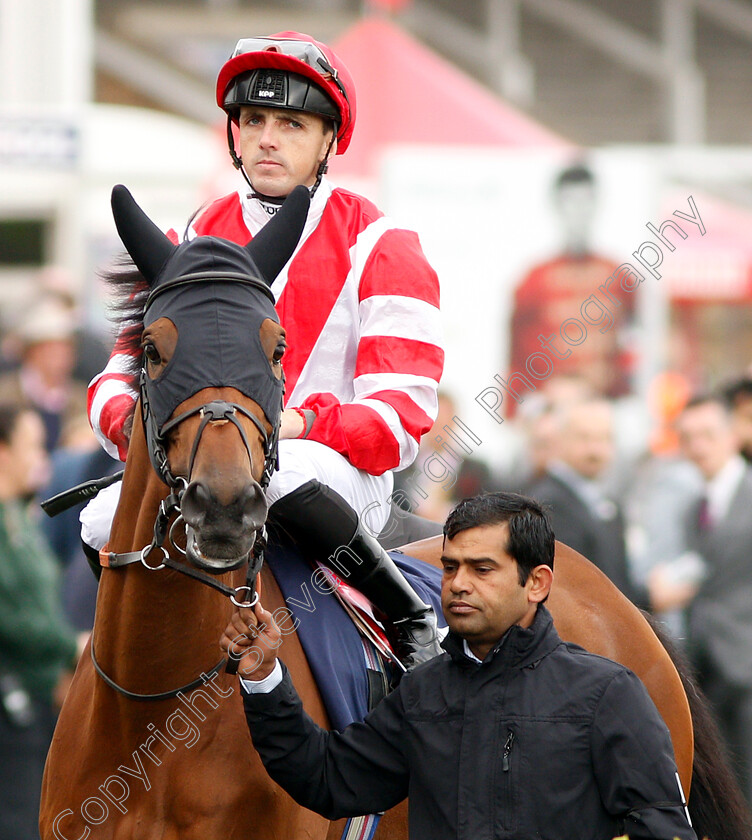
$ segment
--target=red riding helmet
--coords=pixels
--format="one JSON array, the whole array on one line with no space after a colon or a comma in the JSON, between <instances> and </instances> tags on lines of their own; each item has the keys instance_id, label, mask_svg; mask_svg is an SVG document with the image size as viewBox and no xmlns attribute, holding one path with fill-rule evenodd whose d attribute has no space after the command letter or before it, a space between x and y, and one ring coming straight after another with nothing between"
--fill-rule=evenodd
<instances>
[{"instance_id":1,"label":"red riding helmet","mask_svg":"<svg viewBox=\"0 0 752 840\"><path fill-rule=\"evenodd\" d=\"M217 83L217 103L235 120L241 105L253 104L315 113L333 120L336 124L337 154L343 153L348 148L355 122L356 109L354 84L348 70L339 57L327 46L302 33L285 31L267 37L240 39L231 57L220 70Z\"/></svg>"}]
</instances>

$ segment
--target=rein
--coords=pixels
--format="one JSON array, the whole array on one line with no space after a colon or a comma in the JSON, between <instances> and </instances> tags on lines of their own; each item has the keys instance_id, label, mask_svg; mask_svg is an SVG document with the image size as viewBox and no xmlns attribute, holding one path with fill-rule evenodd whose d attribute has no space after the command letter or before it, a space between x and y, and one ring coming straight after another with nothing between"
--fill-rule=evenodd
<instances>
[{"instance_id":1,"label":"rein","mask_svg":"<svg viewBox=\"0 0 752 840\"><path fill-rule=\"evenodd\" d=\"M90 647L91 659L96 672L107 685L129 699L139 701L156 701L170 699L200 687L220 672L227 660L223 657L209 672L205 672L198 678L180 688L152 694L143 694L129 691L118 684L107 675L95 657L93 638Z\"/></svg>"}]
</instances>

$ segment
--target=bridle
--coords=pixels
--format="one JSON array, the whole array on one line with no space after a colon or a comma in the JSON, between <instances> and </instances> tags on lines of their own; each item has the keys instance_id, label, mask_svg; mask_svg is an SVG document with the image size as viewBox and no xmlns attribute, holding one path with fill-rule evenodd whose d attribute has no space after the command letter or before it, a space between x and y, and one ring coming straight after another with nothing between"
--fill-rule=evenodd
<instances>
[{"instance_id":1,"label":"bridle","mask_svg":"<svg viewBox=\"0 0 752 840\"><path fill-rule=\"evenodd\" d=\"M269 436L261 420L238 403L223 401L214 401L195 407L169 420L160 426L150 405L148 376L145 361L141 368L139 385L142 417L146 436L148 452L154 469L161 480L174 490L181 479L176 479L169 467L165 445L167 434L189 417L199 414L202 419L191 451L188 468L188 479L190 477L201 436L208 423L225 420L232 422L239 431L249 458L252 464L250 447L245 431L237 418L238 413L249 419L261 434L265 460L263 473L259 483L265 490L273 473L278 467L278 422ZM221 280L243 285L261 292L274 303L274 297L269 287L258 279L241 274L233 274L226 272L196 272L163 282L150 292L145 304L145 311L157 297L176 288L190 286L210 280ZM282 407L280 398L280 412Z\"/></svg>"},{"instance_id":2,"label":"bridle","mask_svg":"<svg viewBox=\"0 0 752 840\"><path fill-rule=\"evenodd\" d=\"M239 432L252 466L252 456L246 432L238 418L238 413L250 420L260 433L264 454L264 469L259 484L265 491L273 473L278 467L278 424L269 435L261 421L252 413L239 404L222 400L215 400L187 410L159 427L150 406L145 385L145 369L141 370L140 394L142 418L144 425L148 451L153 468L162 481L174 491L182 483L187 484L191 476L199 444L204 431L210 423L228 421L235 425ZM165 445L168 434L181 423L197 414L201 417L200 424L192 445L187 473L188 478L175 477L169 466ZM185 488L178 492L181 498Z\"/></svg>"},{"instance_id":3,"label":"bridle","mask_svg":"<svg viewBox=\"0 0 752 840\"><path fill-rule=\"evenodd\" d=\"M238 429L251 465L253 461L250 444L239 415L250 420L261 436L264 455L264 468L259 484L264 492L278 466L279 419L269 434L261 420L240 404L223 400L213 400L183 412L160 425L151 407L148 391L148 377L145 359L141 368L139 385L141 413L150 460L157 475L170 489L169 495L161 502L155 521L151 543L136 551L117 553L102 549L99 554L101 566L114 570L139 561L149 572L169 568L223 593L236 607L253 608L258 601L256 582L263 564L266 541L265 526L258 532L249 556L245 584L237 587L226 586L214 577L171 557L165 545L167 539L174 549L185 556L186 551L176 544L173 533L182 519L181 503L189 482L202 436L209 423L230 422ZM205 680L220 672L226 664L226 673L236 673L239 660L222 658L211 670L190 683L175 689L155 694L143 694L130 691L121 686L105 673L95 656L93 634L90 649L94 669L106 684L129 699L144 701L169 699L203 685ZM167 437L178 425L198 414L200 422L192 444L186 476L176 476L170 467L166 447ZM203 272L173 279L162 284L151 292L146 304L147 309L153 297L167 290L217 277ZM254 287L273 299L270 289L263 282L244 275L229 276L225 273L222 278ZM154 550L162 550L162 559L157 565L150 565L146 560ZM284 374L279 404L281 412L284 389Z\"/></svg>"}]
</instances>

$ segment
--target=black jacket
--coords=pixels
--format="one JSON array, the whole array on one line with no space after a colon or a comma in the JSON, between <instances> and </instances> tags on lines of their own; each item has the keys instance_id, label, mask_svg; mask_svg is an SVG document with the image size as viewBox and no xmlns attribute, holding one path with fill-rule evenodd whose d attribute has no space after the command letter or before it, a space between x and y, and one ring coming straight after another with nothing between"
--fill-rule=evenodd
<instances>
[{"instance_id":1,"label":"black jacket","mask_svg":"<svg viewBox=\"0 0 752 840\"><path fill-rule=\"evenodd\" d=\"M244 695L245 710L253 741L270 775L301 804L331 819L386 810L409 795L410 837L416 840L608 840L626 832L631 839L696 840L681 803L672 748L667 730L641 682L626 668L561 641L544 606L530 629L513 626L481 665L463 654L462 640L450 634L443 644L447 652L404 676L399 687L364 720L339 733L319 729L304 713L289 676L270 694Z\"/></svg>"}]
</instances>

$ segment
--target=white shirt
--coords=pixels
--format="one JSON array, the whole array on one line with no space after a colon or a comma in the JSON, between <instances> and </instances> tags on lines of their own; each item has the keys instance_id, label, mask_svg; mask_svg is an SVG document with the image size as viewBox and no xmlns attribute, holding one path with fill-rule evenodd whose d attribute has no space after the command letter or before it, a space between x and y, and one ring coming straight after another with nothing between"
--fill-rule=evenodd
<instances>
[{"instance_id":1,"label":"white shirt","mask_svg":"<svg viewBox=\"0 0 752 840\"><path fill-rule=\"evenodd\" d=\"M271 693L281 682L283 678L283 671L279 659L276 659L273 671L265 678L256 681L244 679L240 677L241 686L250 694L259 693Z\"/></svg>"},{"instance_id":2,"label":"white shirt","mask_svg":"<svg viewBox=\"0 0 752 840\"><path fill-rule=\"evenodd\" d=\"M549 473L557 478L570 488L580 499L589 510L592 516L603 521L611 521L618 515L618 509L615 503L607 497L601 485L598 481L583 476L563 461L557 459L551 461L547 468Z\"/></svg>"},{"instance_id":3,"label":"white shirt","mask_svg":"<svg viewBox=\"0 0 752 840\"><path fill-rule=\"evenodd\" d=\"M746 466L745 462L741 455L736 455L729 459L722 469L711 479L706 484L705 492L708 504L708 515L712 526L718 523L727 515L732 501L742 480Z\"/></svg>"},{"instance_id":4,"label":"white shirt","mask_svg":"<svg viewBox=\"0 0 752 840\"><path fill-rule=\"evenodd\" d=\"M463 639L463 650L466 656L478 664L482 664L482 660L473 654L466 639Z\"/></svg>"}]
</instances>

